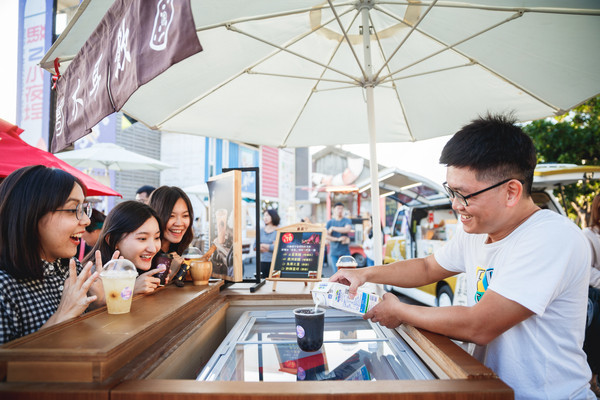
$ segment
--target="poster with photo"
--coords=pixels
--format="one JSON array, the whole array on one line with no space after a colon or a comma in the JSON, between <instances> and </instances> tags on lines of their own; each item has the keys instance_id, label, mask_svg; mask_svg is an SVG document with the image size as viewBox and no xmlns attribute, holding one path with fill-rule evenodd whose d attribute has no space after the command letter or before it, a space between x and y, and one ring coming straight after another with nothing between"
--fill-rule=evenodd
<instances>
[{"instance_id":1,"label":"poster with photo","mask_svg":"<svg viewBox=\"0 0 600 400\"><path fill-rule=\"evenodd\" d=\"M241 171L230 171L210 178L207 184L209 191L210 200L209 239L211 244L215 244L217 248L211 259L213 266L212 277L219 278L235 282L239 282L243 280L241 225Z\"/></svg>"}]
</instances>

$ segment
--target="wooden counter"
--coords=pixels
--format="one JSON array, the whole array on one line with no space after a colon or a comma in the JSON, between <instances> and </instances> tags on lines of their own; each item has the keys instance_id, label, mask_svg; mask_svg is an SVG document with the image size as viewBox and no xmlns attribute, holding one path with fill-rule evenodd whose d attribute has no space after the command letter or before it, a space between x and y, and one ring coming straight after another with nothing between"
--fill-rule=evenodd
<instances>
[{"instance_id":1,"label":"wooden counter","mask_svg":"<svg viewBox=\"0 0 600 400\"><path fill-rule=\"evenodd\" d=\"M513 399L512 390L502 382L487 368L470 356L446 337L404 326L397 330L439 379L431 381L313 382L274 383L270 382L196 382L195 378L245 309L274 309L312 303L309 288L300 282L279 282L276 293L272 291L272 283L268 282L255 293L250 293L248 284L237 284L222 290L222 281L217 281L205 286L193 286L187 282L185 287L168 286L151 295L135 297L130 314L110 315L102 308L84 316L43 330L0 346L0 398L63 399L202 399L260 399L264 398L359 399L437 398L443 392L446 399Z\"/></svg>"}]
</instances>

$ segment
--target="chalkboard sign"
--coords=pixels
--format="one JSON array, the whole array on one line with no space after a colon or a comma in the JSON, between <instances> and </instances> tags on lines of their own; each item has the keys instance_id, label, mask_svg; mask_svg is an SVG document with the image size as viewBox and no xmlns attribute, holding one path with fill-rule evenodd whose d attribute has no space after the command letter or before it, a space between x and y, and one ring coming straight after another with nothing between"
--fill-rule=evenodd
<instances>
[{"instance_id":1,"label":"chalkboard sign","mask_svg":"<svg viewBox=\"0 0 600 400\"><path fill-rule=\"evenodd\" d=\"M323 261L326 232L325 228L319 225L301 223L284 227L277 230L277 236L274 245L274 251L268 280L303 281L307 281L316 282L321 280L321 276Z\"/></svg>"}]
</instances>

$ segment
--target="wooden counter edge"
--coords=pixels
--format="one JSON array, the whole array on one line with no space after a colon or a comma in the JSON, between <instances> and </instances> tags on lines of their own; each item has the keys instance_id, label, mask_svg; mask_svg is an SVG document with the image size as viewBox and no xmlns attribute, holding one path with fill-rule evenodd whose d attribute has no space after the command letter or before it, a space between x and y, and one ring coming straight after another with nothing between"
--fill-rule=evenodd
<instances>
[{"instance_id":1,"label":"wooden counter edge","mask_svg":"<svg viewBox=\"0 0 600 400\"><path fill-rule=\"evenodd\" d=\"M453 394L459 395L461 399L480 399L483 392L488 399L513 399L513 391L499 379L482 379L480 380L469 380L467 385L465 380L401 381L326 381L304 382L201 382L185 380L153 380L124 382L111 390L111 400L147 400L172 398L176 400L209 398L215 400L280 398L321 400L328 399L358 400L367 398L371 400L430 399L435 399Z\"/></svg>"},{"instance_id":2,"label":"wooden counter edge","mask_svg":"<svg viewBox=\"0 0 600 400\"><path fill-rule=\"evenodd\" d=\"M416 328L409 325L403 324L395 329L423 359L424 355L429 359L436 360L435 364L446 374L448 379L480 379L497 378L494 372L490 369L486 367L448 338L442 335Z\"/></svg>"}]
</instances>

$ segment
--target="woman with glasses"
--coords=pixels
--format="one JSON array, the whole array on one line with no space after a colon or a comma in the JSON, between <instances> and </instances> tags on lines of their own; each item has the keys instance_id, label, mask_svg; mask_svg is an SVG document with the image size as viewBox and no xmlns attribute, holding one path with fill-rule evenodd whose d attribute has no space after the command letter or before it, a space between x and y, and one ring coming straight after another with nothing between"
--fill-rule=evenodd
<instances>
[{"instance_id":1,"label":"woman with glasses","mask_svg":"<svg viewBox=\"0 0 600 400\"><path fill-rule=\"evenodd\" d=\"M153 191L151 195L149 204L158 214L160 218L161 228L162 233L161 238L161 252L158 254L166 253L173 257L170 266L171 269L169 278L173 278L177 274L183 262L182 254L184 250L188 248L194 237L193 230L191 222L194 218L191 202L185 192L178 187L161 186Z\"/></svg>"},{"instance_id":2,"label":"woman with glasses","mask_svg":"<svg viewBox=\"0 0 600 400\"><path fill-rule=\"evenodd\" d=\"M155 269L151 268L153 258L160 249L161 243L160 239L161 233L158 214L152 208L145 204L137 201L127 201L120 203L111 210L106 219L95 246L85 259L84 263L92 259L98 250L103 263L108 262L115 254L131 261L135 266L138 272L133 294L150 293L154 292L159 285L160 280L155 274L164 271L164 267Z\"/></svg>"},{"instance_id":3,"label":"woman with glasses","mask_svg":"<svg viewBox=\"0 0 600 400\"><path fill-rule=\"evenodd\" d=\"M91 272L92 262L82 267L74 257L83 232L90 222L91 206L84 202L85 190L81 181L64 171L43 166L30 166L15 171L0 184L0 344L81 315L94 301L103 302L103 293L98 274Z\"/></svg>"}]
</instances>

